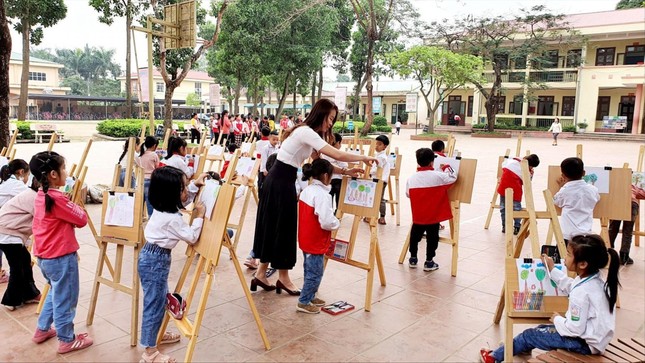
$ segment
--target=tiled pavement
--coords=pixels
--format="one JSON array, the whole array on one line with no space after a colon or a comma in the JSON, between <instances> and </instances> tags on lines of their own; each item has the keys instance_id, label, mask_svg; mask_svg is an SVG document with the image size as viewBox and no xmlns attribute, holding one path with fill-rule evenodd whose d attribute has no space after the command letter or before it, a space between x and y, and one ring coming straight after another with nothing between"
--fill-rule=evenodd
<instances>
[{"instance_id":1,"label":"tiled pavement","mask_svg":"<svg viewBox=\"0 0 645 363\"><path fill-rule=\"evenodd\" d=\"M516 139L478 139L458 135L456 148L466 157L479 159L472 205L462 205L462 222L460 228L459 264L457 277L450 277L450 247L440 244L436 260L442 267L437 271L428 273L419 268L412 270L396 263L410 224L409 202L405 198L404 189L406 178L415 171L414 150L430 143L409 140L410 130L404 131L392 141L403 153L401 225L397 227L392 216L387 217L388 225L378 227L387 285L382 287L375 281L372 312L364 312L366 274L361 270L334 262L328 264L319 295L328 301L345 300L357 306L353 311L335 317L323 313L314 316L295 313L296 298L262 291L252 293L272 347L271 351L265 351L235 272L226 251L216 271L214 283L194 357L194 361L321 361L428 361L475 362L481 346L495 347L503 338L503 328L492 321L503 279L504 244L497 210L490 229L484 231L483 226L495 183L497 157L510 147L514 153ZM80 242L81 293L75 321L77 332L88 331L95 341L94 347L66 355L56 355L56 340L35 346L30 340L36 322L35 305L24 307L12 312L0 309L0 335L4 348L0 352L0 361L139 361L141 348L129 346L130 305L128 296L101 286L96 316L92 327L85 324L98 252L88 227L76 232ZM635 264L621 270L621 308L617 310L617 337L645 336L645 289L643 246L631 248ZM584 141L584 158L588 165L607 165L622 166L623 161L635 165L639 145L635 143ZM523 148L539 154L542 161L535 174L534 191L542 191L546 186L546 165L558 165L562 158L575 155L575 141L563 140L554 148L548 139L524 139ZM88 160L90 184L109 183L113 166L121 151L121 142L95 142ZM238 250L241 260L252 245L256 205L251 202ZM56 145L56 150L66 156L70 163L78 161L84 143ZM174 286L184 262L184 247L174 249L170 286ZM367 256L368 236L367 226L362 224L355 255L358 260ZM163 347L164 351L182 361L187 342L184 338L180 343ZM18 157L29 159L32 154L43 149L42 145L18 145ZM302 284L302 266L300 261L291 274L297 284ZM93 220L99 225L100 207L92 204L88 209ZM131 263L127 263L123 281L131 280ZM348 235L349 221L344 221L340 236ZM35 267L38 286L43 287L43 277ZM546 223L540 223L540 236L545 237ZM536 192L536 203L539 209L544 203ZM240 214L239 205L233 212L234 218ZM131 253L126 253L126 261L132 261ZM516 361L524 361L530 357L516 357ZM515 334L525 327L517 325ZM245 271L249 282L251 272ZM1 294L6 285L0 285Z\"/></svg>"}]
</instances>

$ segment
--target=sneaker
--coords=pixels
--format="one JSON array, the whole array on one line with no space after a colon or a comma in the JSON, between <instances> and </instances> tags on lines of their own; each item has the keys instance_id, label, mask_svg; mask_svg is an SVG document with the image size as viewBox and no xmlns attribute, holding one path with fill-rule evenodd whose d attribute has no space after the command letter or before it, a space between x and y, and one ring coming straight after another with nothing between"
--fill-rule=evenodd
<instances>
[{"instance_id":1,"label":"sneaker","mask_svg":"<svg viewBox=\"0 0 645 363\"><path fill-rule=\"evenodd\" d=\"M249 258L246 259L244 263L245 266L250 269L255 270L258 268L258 264L255 259L249 257Z\"/></svg>"},{"instance_id":2,"label":"sneaker","mask_svg":"<svg viewBox=\"0 0 645 363\"><path fill-rule=\"evenodd\" d=\"M418 260L419 259L415 257L411 257L410 259L409 257L409 267L412 268L416 268L417 266Z\"/></svg>"},{"instance_id":3,"label":"sneaker","mask_svg":"<svg viewBox=\"0 0 645 363\"><path fill-rule=\"evenodd\" d=\"M439 265L432 260L430 261L425 261L423 270L426 271L433 271L439 269Z\"/></svg>"},{"instance_id":4,"label":"sneaker","mask_svg":"<svg viewBox=\"0 0 645 363\"><path fill-rule=\"evenodd\" d=\"M7 310L12 311L16 310L17 307L15 306L3 305Z\"/></svg>"},{"instance_id":5,"label":"sneaker","mask_svg":"<svg viewBox=\"0 0 645 363\"><path fill-rule=\"evenodd\" d=\"M56 330L52 327L48 331L44 331L39 329L37 329L32 338L32 341L37 344L40 344L46 341L51 338L55 337L57 334Z\"/></svg>"},{"instance_id":6,"label":"sneaker","mask_svg":"<svg viewBox=\"0 0 645 363\"><path fill-rule=\"evenodd\" d=\"M276 271L276 269L274 268L268 268L265 273L265 276L267 279L273 275Z\"/></svg>"},{"instance_id":7,"label":"sneaker","mask_svg":"<svg viewBox=\"0 0 645 363\"><path fill-rule=\"evenodd\" d=\"M311 304L318 307L322 307L326 305L326 302L319 298L315 297L311 300Z\"/></svg>"},{"instance_id":8,"label":"sneaker","mask_svg":"<svg viewBox=\"0 0 645 363\"><path fill-rule=\"evenodd\" d=\"M311 314L316 314L320 313L320 307L316 306L311 303L307 304L303 304L299 303L298 302L296 311Z\"/></svg>"},{"instance_id":9,"label":"sneaker","mask_svg":"<svg viewBox=\"0 0 645 363\"><path fill-rule=\"evenodd\" d=\"M59 341L59 346L57 351L59 354L63 354L68 353L74 351L85 349L93 344L93 339L89 337L87 333L83 333L79 334L76 334L75 339L71 342L66 343L66 342Z\"/></svg>"},{"instance_id":10,"label":"sneaker","mask_svg":"<svg viewBox=\"0 0 645 363\"><path fill-rule=\"evenodd\" d=\"M513 235L518 235L520 228L521 227L514 227L513 231Z\"/></svg>"},{"instance_id":11,"label":"sneaker","mask_svg":"<svg viewBox=\"0 0 645 363\"><path fill-rule=\"evenodd\" d=\"M483 349L480 349L480 362L485 363L496 363L496 362L495 358L491 355L492 352L493 351L485 348L481 348Z\"/></svg>"}]
</instances>

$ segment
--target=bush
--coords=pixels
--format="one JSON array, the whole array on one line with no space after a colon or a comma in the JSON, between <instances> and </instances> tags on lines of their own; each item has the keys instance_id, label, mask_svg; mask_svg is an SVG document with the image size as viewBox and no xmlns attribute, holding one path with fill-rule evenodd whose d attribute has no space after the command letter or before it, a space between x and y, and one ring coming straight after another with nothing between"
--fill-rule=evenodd
<instances>
[{"instance_id":1,"label":"bush","mask_svg":"<svg viewBox=\"0 0 645 363\"><path fill-rule=\"evenodd\" d=\"M392 127L387 125L383 126L377 126L376 128L378 132L381 132L388 133L392 132Z\"/></svg>"},{"instance_id":2,"label":"bush","mask_svg":"<svg viewBox=\"0 0 645 363\"><path fill-rule=\"evenodd\" d=\"M574 126L564 126L563 128L563 132L576 132L576 127Z\"/></svg>"},{"instance_id":3,"label":"bush","mask_svg":"<svg viewBox=\"0 0 645 363\"><path fill-rule=\"evenodd\" d=\"M137 136L140 134L143 121L144 122L148 123L148 120L134 119L119 119L115 120L108 120L100 122L97 126L97 131L101 134L108 136L121 138L126 137Z\"/></svg>"},{"instance_id":4,"label":"bush","mask_svg":"<svg viewBox=\"0 0 645 363\"><path fill-rule=\"evenodd\" d=\"M16 122L17 128L19 134L18 139L33 139L34 137L32 132L30 129L30 123L28 122Z\"/></svg>"},{"instance_id":5,"label":"bush","mask_svg":"<svg viewBox=\"0 0 645 363\"><path fill-rule=\"evenodd\" d=\"M373 121L373 125L378 126L388 126L386 117L382 116L374 116Z\"/></svg>"}]
</instances>

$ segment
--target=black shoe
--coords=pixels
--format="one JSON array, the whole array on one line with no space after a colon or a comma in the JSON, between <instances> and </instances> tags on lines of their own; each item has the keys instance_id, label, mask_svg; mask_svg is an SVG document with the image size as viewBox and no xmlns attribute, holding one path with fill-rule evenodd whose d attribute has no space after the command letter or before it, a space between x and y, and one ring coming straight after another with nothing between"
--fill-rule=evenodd
<instances>
[{"instance_id":1,"label":"black shoe","mask_svg":"<svg viewBox=\"0 0 645 363\"><path fill-rule=\"evenodd\" d=\"M513 235L518 235L520 228L521 227L514 227L513 231Z\"/></svg>"},{"instance_id":2,"label":"black shoe","mask_svg":"<svg viewBox=\"0 0 645 363\"><path fill-rule=\"evenodd\" d=\"M631 259L627 253L620 253L620 264L623 265L631 265L634 263L633 259Z\"/></svg>"},{"instance_id":3,"label":"black shoe","mask_svg":"<svg viewBox=\"0 0 645 363\"><path fill-rule=\"evenodd\" d=\"M502 233L505 233L505 228L502 228Z\"/></svg>"}]
</instances>

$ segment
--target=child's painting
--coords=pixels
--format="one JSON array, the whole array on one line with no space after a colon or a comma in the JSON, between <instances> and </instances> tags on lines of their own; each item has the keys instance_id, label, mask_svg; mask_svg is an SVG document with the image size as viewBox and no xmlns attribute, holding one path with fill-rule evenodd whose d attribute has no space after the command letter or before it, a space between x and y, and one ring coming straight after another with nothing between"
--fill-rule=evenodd
<instances>
[{"instance_id":1,"label":"child's painting","mask_svg":"<svg viewBox=\"0 0 645 363\"><path fill-rule=\"evenodd\" d=\"M396 168L397 154L391 153L392 154L388 155L388 162L391 170L397 169Z\"/></svg>"},{"instance_id":2,"label":"child's painting","mask_svg":"<svg viewBox=\"0 0 645 363\"><path fill-rule=\"evenodd\" d=\"M222 155L224 150L223 146L219 145L214 145L209 148L208 153L209 156L220 156Z\"/></svg>"},{"instance_id":3,"label":"child's painting","mask_svg":"<svg viewBox=\"0 0 645 363\"><path fill-rule=\"evenodd\" d=\"M200 156L198 155L186 155L186 157L185 157L188 167L188 169L192 172L194 175L199 165Z\"/></svg>"},{"instance_id":4,"label":"child's painting","mask_svg":"<svg viewBox=\"0 0 645 363\"><path fill-rule=\"evenodd\" d=\"M582 179L588 184L594 185L598 190L599 193L609 193L610 170L607 170L603 167L591 167L587 166L585 169L585 174Z\"/></svg>"},{"instance_id":5,"label":"child's painting","mask_svg":"<svg viewBox=\"0 0 645 363\"><path fill-rule=\"evenodd\" d=\"M449 165L450 167L449 171L450 170L453 172L456 177L458 177L459 168L461 160L453 157L446 157L438 155L437 155L434 160L434 169L440 171L444 165Z\"/></svg>"},{"instance_id":6,"label":"child's painting","mask_svg":"<svg viewBox=\"0 0 645 363\"><path fill-rule=\"evenodd\" d=\"M207 179L203 188L201 192L200 201L204 203L206 208L205 218L209 220L211 219L212 214L221 186L219 182L211 179Z\"/></svg>"},{"instance_id":7,"label":"child's painting","mask_svg":"<svg viewBox=\"0 0 645 363\"><path fill-rule=\"evenodd\" d=\"M155 151L159 158L162 159L166 158L167 156L167 150L158 149Z\"/></svg>"},{"instance_id":8,"label":"child's painting","mask_svg":"<svg viewBox=\"0 0 645 363\"><path fill-rule=\"evenodd\" d=\"M252 143L248 142L243 142L240 149L242 154L246 154L250 153L250 151Z\"/></svg>"},{"instance_id":9,"label":"child's painting","mask_svg":"<svg viewBox=\"0 0 645 363\"><path fill-rule=\"evenodd\" d=\"M326 257L335 259L343 261L347 260L347 256L349 248L349 242L347 241L336 239L332 239L328 250L326 253Z\"/></svg>"},{"instance_id":10,"label":"child's painting","mask_svg":"<svg viewBox=\"0 0 645 363\"><path fill-rule=\"evenodd\" d=\"M348 180L345 193L344 204L370 208L374 207L377 183L370 180L357 180Z\"/></svg>"},{"instance_id":11,"label":"child's painting","mask_svg":"<svg viewBox=\"0 0 645 363\"><path fill-rule=\"evenodd\" d=\"M65 193L71 193L74 187L75 183L75 179L72 177L68 176L66 179L65 185L62 188L61 186L61 190Z\"/></svg>"},{"instance_id":12,"label":"child's painting","mask_svg":"<svg viewBox=\"0 0 645 363\"><path fill-rule=\"evenodd\" d=\"M256 160L250 157L240 157L236 166L236 170L235 170L238 176L243 176L250 177Z\"/></svg>"},{"instance_id":13,"label":"child's painting","mask_svg":"<svg viewBox=\"0 0 645 363\"><path fill-rule=\"evenodd\" d=\"M127 193L120 193L110 193L108 197L106 210L104 218L104 222L106 225L126 227L133 227L134 219L134 207L135 197L130 195Z\"/></svg>"},{"instance_id":14,"label":"child's painting","mask_svg":"<svg viewBox=\"0 0 645 363\"><path fill-rule=\"evenodd\" d=\"M642 189L645 189L645 172L633 172L632 175L632 185Z\"/></svg>"},{"instance_id":15,"label":"child's painting","mask_svg":"<svg viewBox=\"0 0 645 363\"><path fill-rule=\"evenodd\" d=\"M542 261L534 259L531 263L526 263L524 259L520 258L516 260L519 284L520 285L518 290L526 293L543 291L545 296L558 296L562 295L562 291L558 291L556 283L550 279L550 275ZM555 264L555 268L566 272L566 269L563 264Z\"/></svg>"}]
</instances>

